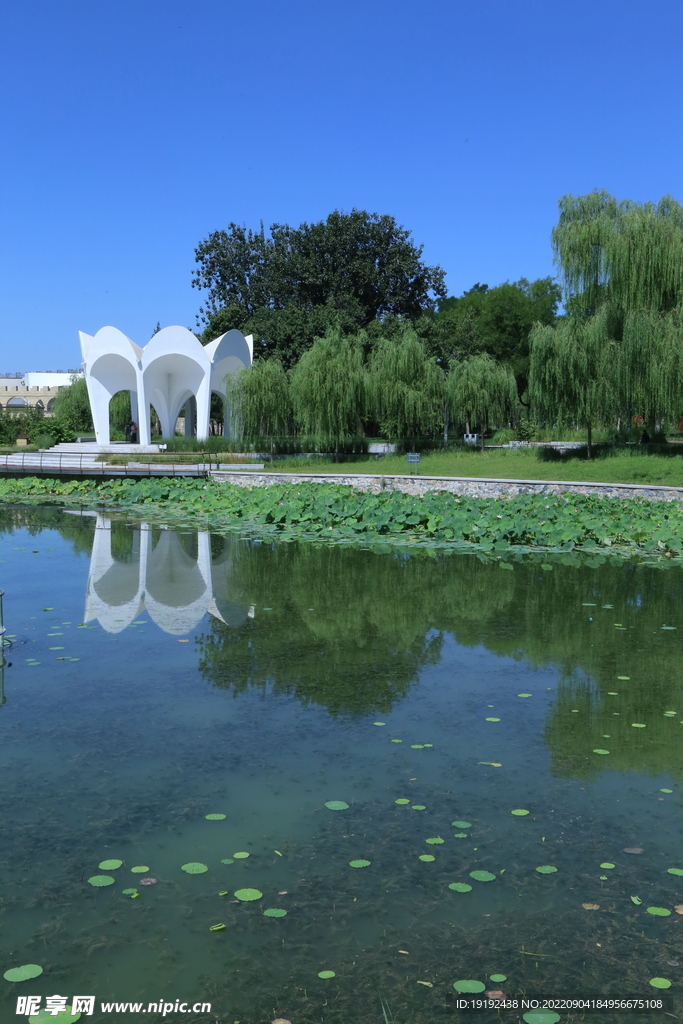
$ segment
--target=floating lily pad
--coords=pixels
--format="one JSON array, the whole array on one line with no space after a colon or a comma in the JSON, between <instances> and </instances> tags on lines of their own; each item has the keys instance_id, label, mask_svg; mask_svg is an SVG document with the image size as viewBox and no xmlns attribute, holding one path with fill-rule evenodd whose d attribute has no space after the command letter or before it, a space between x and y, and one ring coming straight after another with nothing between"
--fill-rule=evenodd
<instances>
[{"instance_id":1,"label":"floating lily pad","mask_svg":"<svg viewBox=\"0 0 683 1024\"><path fill-rule=\"evenodd\" d=\"M439 837L432 837L425 840L426 843L432 845L439 845L444 843L443 839Z\"/></svg>"},{"instance_id":2,"label":"floating lily pad","mask_svg":"<svg viewBox=\"0 0 683 1024\"><path fill-rule=\"evenodd\" d=\"M476 870L469 873L469 876L478 881L485 882L495 880L496 876L495 874L487 871L481 870Z\"/></svg>"},{"instance_id":3,"label":"floating lily pad","mask_svg":"<svg viewBox=\"0 0 683 1024\"><path fill-rule=\"evenodd\" d=\"M672 982L667 979L659 977L655 977L650 980L649 984L653 987L660 989L667 989L671 987Z\"/></svg>"},{"instance_id":4,"label":"floating lily pad","mask_svg":"<svg viewBox=\"0 0 683 1024\"><path fill-rule=\"evenodd\" d=\"M637 728L645 728L647 724L643 723L631 723L632 727Z\"/></svg>"},{"instance_id":5,"label":"floating lily pad","mask_svg":"<svg viewBox=\"0 0 683 1024\"><path fill-rule=\"evenodd\" d=\"M387 724L383 722L374 722L373 724L376 726L384 726Z\"/></svg>"},{"instance_id":6,"label":"floating lily pad","mask_svg":"<svg viewBox=\"0 0 683 1024\"><path fill-rule=\"evenodd\" d=\"M472 886L466 883L457 882L449 884L448 888L454 891L459 892L468 892L472 891Z\"/></svg>"},{"instance_id":7,"label":"floating lily pad","mask_svg":"<svg viewBox=\"0 0 683 1024\"><path fill-rule=\"evenodd\" d=\"M241 851L242 852L237 852L233 854L233 858L237 860L246 859L251 855L247 852Z\"/></svg>"},{"instance_id":8,"label":"floating lily pad","mask_svg":"<svg viewBox=\"0 0 683 1024\"><path fill-rule=\"evenodd\" d=\"M419 856L419 860L426 862L431 862L435 861L435 857L432 855L424 854Z\"/></svg>"},{"instance_id":9,"label":"floating lily pad","mask_svg":"<svg viewBox=\"0 0 683 1024\"><path fill-rule=\"evenodd\" d=\"M396 800L395 799L395 803L399 805L406 805L410 804L410 799L400 798Z\"/></svg>"},{"instance_id":10,"label":"floating lily pad","mask_svg":"<svg viewBox=\"0 0 683 1024\"><path fill-rule=\"evenodd\" d=\"M668 626L665 625L660 628L663 630L676 630L677 628L678 627Z\"/></svg>"},{"instance_id":11,"label":"floating lily pad","mask_svg":"<svg viewBox=\"0 0 683 1024\"><path fill-rule=\"evenodd\" d=\"M239 900L244 902L255 901L261 899L263 895L262 892L254 888L245 888L234 891L234 896Z\"/></svg>"},{"instance_id":12,"label":"floating lily pad","mask_svg":"<svg viewBox=\"0 0 683 1024\"><path fill-rule=\"evenodd\" d=\"M499 983L505 982L507 980L507 976L503 974L493 974L489 976L491 981Z\"/></svg>"},{"instance_id":13,"label":"floating lily pad","mask_svg":"<svg viewBox=\"0 0 683 1024\"><path fill-rule=\"evenodd\" d=\"M395 739L391 739L391 742L394 743L402 743L403 741L404 740L393 738Z\"/></svg>"},{"instance_id":14,"label":"floating lily pad","mask_svg":"<svg viewBox=\"0 0 683 1024\"><path fill-rule=\"evenodd\" d=\"M678 876L683 876L683 869L677 868L670 868L666 870L668 871L668 873Z\"/></svg>"},{"instance_id":15,"label":"floating lily pad","mask_svg":"<svg viewBox=\"0 0 683 1024\"><path fill-rule=\"evenodd\" d=\"M279 918L283 917L287 915L287 910L280 908L270 908L263 911L263 916L274 918Z\"/></svg>"},{"instance_id":16,"label":"floating lily pad","mask_svg":"<svg viewBox=\"0 0 683 1024\"><path fill-rule=\"evenodd\" d=\"M226 923L219 923L209 927L210 932L218 932L226 930Z\"/></svg>"},{"instance_id":17,"label":"floating lily pad","mask_svg":"<svg viewBox=\"0 0 683 1024\"><path fill-rule=\"evenodd\" d=\"M672 711L668 711L670 712L665 712L662 714L666 717L675 717L677 713L678 712Z\"/></svg>"},{"instance_id":18,"label":"floating lily pad","mask_svg":"<svg viewBox=\"0 0 683 1024\"><path fill-rule=\"evenodd\" d=\"M30 1015L28 1019L29 1024L47 1024L47 1022L54 1022L59 1020L73 1022L78 1021L82 1015L80 1011L73 1012L71 1005L66 1004L64 1009L56 1013L53 1013L45 1009L41 1009L37 1014Z\"/></svg>"},{"instance_id":19,"label":"floating lily pad","mask_svg":"<svg viewBox=\"0 0 683 1024\"><path fill-rule=\"evenodd\" d=\"M349 865L354 868L362 868L370 866L371 862L369 860L361 859L357 859L350 862L349 861Z\"/></svg>"},{"instance_id":20,"label":"floating lily pad","mask_svg":"<svg viewBox=\"0 0 683 1024\"><path fill-rule=\"evenodd\" d=\"M454 838L468 838L468 834L463 832L459 832L454 834Z\"/></svg>"},{"instance_id":21,"label":"floating lily pad","mask_svg":"<svg viewBox=\"0 0 683 1024\"><path fill-rule=\"evenodd\" d=\"M138 890L135 888L127 888L123 890L122 889L122 894L129 896L134 895L132 894L137 893Z\"/></svg>"},{"instance_id":22,"label":"floating lily pad","mask_svg":"<svg viewBox=\"0 0 683 1024\"><path fill-rule=\"evenodd\" d=\"M37 977L43 973L43 968L35 964L28 964L18 967L9 969L3 973L5 980L12 982L20 982L33 979Z\"/></svg>"},{"instance_id":23,"label":"floating lily pad","mask_svg":"<svg viewBox=\"0 0 683 1024\"><path fill-rule=\"evenodd\" d=\"M523 698L528 698L532 696L532 694L530 693L520 693L516 696Z\"/></svg>"},{"instance_id":24,"label":"floating lily pad","mask_svg":"<svg viewBox=\"0 0 683 1024\"><path fill-rule=\"evenodd\" d=\"M338 800L333 800L325 803L325 807L331 810L336 811L348 809L350 805L344 801Z\"/></svg>"},{"instance_id":25,"label":"floating lily pad","mask_svg":"<svg viewBox=\"0 0 683 1024\"><path fill-rule=\"evenodd\" d=\"M226 817L226 815L221 813L211 813L204 816L208 820L224 820Z\"/></svg>"},{"instance_id":26,"label":"floating lily pad","mask_svg":"<svg viewBox=\"0 0 683 1024\"><path fill-rule=\"evenodd\" d=\"M630 899L633 904L637 906L642 905L642 899L636 896L631 896Z\"/></svg>"},{"instance_id":27,"label":"floating lily pad","mask_svg":"<svg viewBox=\"0 0 683 1024\"><path fill-rule=\"evenodd\" d=\"M415 804L414 806L413 804L411 809L420 810L425 810L427 806L423 805L419 805Z\"/></svg>"},{"instance_id":28,"label":"floating lily pad","mask_svg":"<svg viewBox=\"0 0 683 1024\"><path fill-rule=\"evenodd\" d=\"M665 908L652 906L647 908L647 913L648 913L654 916L666 917L671 915L671 911Z\"/></svg>"},{"instance_id":29,"label":"floating lily pad","mask_svg":"<svg viewBox=\"0 0 683 1024\"><path fill-rule=\"evenodd\" d=\"M332 978L336 976L336 972L328 970L318 972L318 977L325 980Z\"/></svg>"},{"instance_id":30,"label":"floating lily pad","mask_svg":"<svg viewBox=\"0 0 683 1024\"><path fill-rule=\"evenodd\" d=\"M604 862L599 865L602 869L611 869L615 868L615 864L610 862Z\"/></svg>"},{"instance_id":31,"label":"floating lily pad","mask_svg":"<svg viewBox=\"0 0 683 1024\"><path fill-rule=\"evenodd\" d=\"M108 875L97 875L89 878L88 883L96 887L104 887L115 883L115 879Z\"/></svg>"},{"instance_id":32,"label":"floating lily pad","mask_svg":"<svg viewBox=\"0 0 683 1024\"><path fill-rule=\"evenodd\" d=\"M560 1015L553 1011L547 1011L533 1010L525 1013L522 1019L528 1024L557 1024L561 1019Z\"/></svg>"},{"instance_id":33,"label":"floating lily pad","mask_svg":"<svg viewBox=\"0 0 683 1024\"><path fill-rule=\"evenodd\" d=\"M224 864L228 865L234 863L234 859L232 858L221 859L221 863Z\"/></svg>"},{"instance_id":34,"label":"floating lily pad","mask_svg":"<svg viewBox=\"0 0 683 1024\"><path fill-rule=\"evenodd\" d=\"M411 747L411 749L422 749L424 748L424 744L412 744Z\"/></svg>"},{"instance_id":35,"label":"floating lily pad","mask_svg":"<svg viewBox=\"0 0 683 1024\"><path fill-rule=\"evenodd\" d=\"M630 677L624 675L621 675L617 676L617 679L621 681L626 681L630 680Z\"/></svg>"},{"instance_id":36,"label":"floating lily pad","mask_svg":"<svg viewBox=\"0 0 683 1024\"><path fill-rule=\"evenodd\" d=\"M550 865L537 866L536 870L538 873L545 874L550 874L558 872L558 868Z\"/></svg>"},{"instance_id":37,"label":"floating lily pad","mask_svg":"<svg viewBox=\"0 0 683 1024\"><path fill-rule=\"evenodd\" d=\"M131 873L145 873L150 870L149 866L143 865L139 865L131 868Z\"/></svg>"},{"instance_id":38,"label":"floating lily pad","mask_svg":"<svg viewBox=\"0 0 683 1024\"><path fill-rule=\"evenodd\" d=\"M194 862L190 862L181 866L181 869L187 873L192 874L200 874L208 871L208 866L202 863Z\"/></svg>"},{"instance_id":39,"label":"floating lily pad","mask_svg":"<svg viewBox=\"0 0 683 1024\"><path fill-rule=\"evenodd\" d=\"M458 820L452 822L450 826L462 829L471 828L472 826L470 822Z\"/></svg>"},{"instance_id":40,"label":"floating lily pad","mask_svg":"<svg viewBox=\"0 0 683 1024\"><path fill-rule=\"evenodd\" d=\"M516 816L527 816L530 812L525 809L514 809L509 813Z\"/></svg>"},{"instance_id":41,"label":"floating lily pad","mask_svg":"<svg viewBox=\"0 0 683 1024\"><path fill-rule=\"evenodd\" d=\"M499 722L500 720L500 718L492 717L488 717L487 716L486 721L491 722Z\"/></svg>"},{"instance_id":42,"label":"floating lily pad","mask_svg":"<svg viewBox=\"0 0 683 1024\"><path fill-rule=\"evenodd\" d=\"M601 755L607 755L611 752L609 750L602 748L595 748L594 750L593 748L593 753Z\"/></svg>"},{"instance_id":43,"label":"floating lily pad","mask_svg":"<svg viewBox=\"0 0 683 1024\"><path fill-rule=\"evenodd\" d=\"M459 980L453 983L453 988L457 991L463 993L479 993L485 990L485 986L483 983L476 980Z\"/></svg>"},{"instance_id":44,"label":"floating lily pad","mask_svg":"<svg viewBox=\"0 0 683 1024\"><path fill-rule=\"evenodd\" d=\"M99 863L98 868L105 870L113 870L118 868L122 866L122 860L116 859L112 859L108 860L105 860Z\"/></svg>"}]
</instances>

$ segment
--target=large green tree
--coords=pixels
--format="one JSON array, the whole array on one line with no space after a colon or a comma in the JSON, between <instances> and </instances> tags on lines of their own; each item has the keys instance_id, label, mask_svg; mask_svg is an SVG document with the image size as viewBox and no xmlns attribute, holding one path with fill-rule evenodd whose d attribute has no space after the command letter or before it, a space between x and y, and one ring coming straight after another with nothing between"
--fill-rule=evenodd
<instances>
[{"instance_id":1,"label":"large green tree","mask_svg":"<svg viewBox=\"0 0 683 1024\"><path fill-rule=\"evenodd\" d=\"M512 418L515 412L518 400L517 385L512 370L508 365L498 362L486 353L478 353L460 361L452 359L446 385L447 407L450 420L465 425L468 433L471 425L477 423L480 427L482 450L484 446L484 433L489 422L502 423Z\"/></svg>"},{"instance_id":2,"label":"large green tree","mask_svg":"<svg viewBox=\"0 0 683 1024\"><path fill-rule=\"evenodd\" d=\"M367 376L363 363L362 348L355 339L343 335L338 327L330 329L324 337L316 339L310 349L303 354L291 373L291 393L295 416L304 432L317 435L321 440L334 446L336 453L343 441L361 432L361 420L366 406Z\"/></svg>"},{"instance_id":3,"label":"large green tree","mask_svg":"<svg viewBox=\"0 0 683 1024\"><path fill-rule=\"evenodd\" d=\"M443 421L445 376L434 357L430 357L411 325L404 324L399 338L385 337L380 339L370 359L370 391L374 416L385 435L396 440L410 439L414 448L419 436L434 433Z\"/></svg>"},{"instance_id":4,"label":"large green tree","mask_svg":"<svg viewBox=\"0 0 683 1024\"><path fill-rule=\"evenodd\" d=\"M321 335L334 324L351 333L389 315L415 319L436 307L436 300L445 298L444 270L424 264L421 247L415 245L409 233L393 217L354 209L349 213L334 211L322 222L301 224L298 228L279 224L255 232L232 223L227 229L213 232L195 249L197 268L191 284L208 292L200 313L206 342L234 326L257 335L257 355L277 354L288 367Z\"/></svg>"},{"instance_id":5,"label":"large green tree","mask_svg":"<svg viewBox=\"0 0 683 1024\"><path fill-rule=\"evenodd\" d=\"M263 437L269 437L272 455L275 436L289 433L292 429L292 406L288 376L277 358L260 360L236 374L229 376L226 383L226 415L230 416L235 433L253 440Z\"/></svg>"}]
</instances>

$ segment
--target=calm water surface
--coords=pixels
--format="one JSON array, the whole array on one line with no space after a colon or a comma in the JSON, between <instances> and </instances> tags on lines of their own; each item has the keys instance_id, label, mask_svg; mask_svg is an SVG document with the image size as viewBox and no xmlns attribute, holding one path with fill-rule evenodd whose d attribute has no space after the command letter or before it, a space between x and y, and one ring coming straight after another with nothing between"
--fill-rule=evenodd
<instances>
[{"instance_id":1,"label":"calm water surface","mask_svg":"<svg viewBox=\"0 0 683 1024\"><path fill-rule=\"evenodd\" d=\"M683 763L683 578L681 570L613 561L584 566L526 558L505 568L467 555L388 554L292 544L273 545L44 509L4 509L0 511L0 576L8 635L0 724L2 776L0 946L3 969L34 962L45 969L40 978L17 985L0 980L3 1020L14 1020L18 994L96 994L95 1021L156 1020L99 1011L100 1001L210 1001L211 1015L167 1015L165 1020L251 1024L283 1016L295 1024L457 1021L452 982L469 978L506 993L655 996L651 977L668 978L676 995L683 984L682 905L683 860L680 789ZM247 887L263 894L255 901L236 901L234 893ZM115 883L97 889L87 879L105 873ZM181 866L197 862L209 870L189 875ZM124 863L110 872L97 866L110 858Z\"/></svg>"}]
</instances>

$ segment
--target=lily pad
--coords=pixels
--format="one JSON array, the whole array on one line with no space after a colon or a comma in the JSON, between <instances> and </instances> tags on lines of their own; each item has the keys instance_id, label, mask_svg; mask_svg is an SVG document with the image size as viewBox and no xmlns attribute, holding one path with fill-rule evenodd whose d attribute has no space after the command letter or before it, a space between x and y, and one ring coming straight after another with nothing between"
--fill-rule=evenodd
<instances>
[{"instance_id":1,"label":"lily pad","mask_svg":"<svg viewBox=\"0 0 683 1024\"><path fill-rule=\"evenodd\" d=\"M642 899L636 896L631 896L630 899L633 904L637 906L642 905Z\"/></svg>"},{"instance_id":2,"label":"lily pad","mask_svg":"<svg viewBox=\"0 0 683 1024\"><path fill-rule=\"evenodd\" d=\"M599 866L603 869L611 869L615 868L615 864L610 862L602 862Z\"/></svg>"},{"instance_id":3,"label":"lily pad","mask_svg":"<svg viewBox=\"0 0 683 1024\"><path fill-rule=\"evenodd\" d=\"M395 799L395 803L399 805L406 805L410 804L410 800L405 798L400 798L396 800Z\"/></svg>"},{"instance_id":4,"label":"lily pad","mask_svg":"<svg viewBox=\"0 0 683 1024\"><path fill-rule=\"evenodd\" d=\"M210 932L218 932L226 930L226 923L219 923L209 927Z\"/></svg>"},{"instance_id":5,"label":"lily pad","mask_svg":"<svg viewBox=\"0 0 683 1024\"><path fill-rule=\"evenodd\" d=\"M650 980L649 984L653 987L660 989L666 989L670 988L672 983L670 980L660 977L655 977Z\"/></svg>"},{"instance_id":6,"label":"lily pad","mask_svg":"<svg viewBox=\"0 0 683 1024\"><path fill-rule=\"evenodd\" d=\"M444 843L443 839L439 837L432 837L425 840L426 843L432 845L439 845Z\"/></svg>"},{"instance_id":7,"label":"lily pad","mask_svg":"<svg viewBox=\"0 0 683 1024\"><path fill-rule=\"evenodd\" d=\"M678 876L683 876L683 869L677 868L670 868L666 870L668 871L668 873Z\"/></svg>"},{"instance_id":8,"label":"lily pad","mask_svg":"<svg viewBox=\"0 0 683 1024\"><path fill-rule=\"evenodd\" d=\"M448 888L454 891L459 892L468 892L472 891L472 886L466 883L457 882L449 884Z\"/></svg>"},{"instance_id":9,"label":"lily pad","mask_svg":"<svg viewBox=\"0 0 683 1024\"><path fill-rule=\"evenodd\" d=\"M43 968L35 964L28 964L18 967L9 969L3 973L5 980L12 982L20 982L32 979L37 977L43 973Z\"/></svg>"},{"instance_id":10,"label":"lily pad","mask_svg":"<svg viewBox=\"0 0 683 1024\"><path fill-rule=\"evenodd\" d=\"M137 893L138 890L135 888L127 888L123 890L122 889L122 894L129 896L134 895L132 894Z\"/></svg>"},{"instance_id":11,"label":"lily pad","mask_svg":"<svg viewBox=\"0 0 683 1024\"><path fill-rule=\"evenodd\" d=\"M116 859L112 859L108 860L105 860L99 863L98 867L103 870L113 870L118 868L122 866L122 860Z\"/></svg>"},{"instance_id":12,"label":"lily pad","mask_svg":"<svg viewBox=\"0 0 683 1024\"><path fill-rule=\"evenodd\" d=\"M336 972L328 970L318 972L318 977L325 980L332 978L336 976Z\"/></svg>"},{"instance_id":13,"label":"lily pad","mask_svg":"<svg viewBox=\"0 0 683 1024\"><path fill-rule=\"evenodd\" d=\"M621 675L617 676L617 679L621 681L626 681L630 680L630 677L624 675Z\"/></svg>"},{"instance_id":14,"label":"lily pad","mask_svg":"<svg viewBox=\"0 0 683 1024\"><path fill-rule=\"evenodd\" d=\"M274 918L279 918L283 917L287 915L287 910L280 908L270 908L263 911L263 916Z\"/></svg>"},{"instance_id":15,"label":"lily pad","mask_svg":"<svg viewBox=\"0 0 683 1024\"><path fill-rule=\"evenodd\" d=\"M242 852L237 852L233 854L233 858L237 860L246 859L251 855L247 852L241 851Z\"/></svg>"},{"instance_id":16,"label":"lily pad","mask_svg":"<svg viewBox=\"0 0 683 1024\"><path fill-rule=\"evenodd\" d=\"M435 861L435 857L432 855L424 854L419 856L419 860L426 862L431 862Z\"/></svg>"},{"instance_id":17,"label":"lily pad","mask_svg":"<svg viewBox=\"0 0 683 1024\"><path fill-rule=\"evenodd\" d=\"M553 1011L547 1011L533 1010L525 1013L522 1019L528 1024L557 1024L561 1019L560 1015Z\"/></svg>"},{"instance_id":18,"label":"lily pad","mask_svg":"<svg viewBox=\"0 0 683 1024\"><path fill-rule=\"evenodd\" d=\"M65 1021L74 1022L80 1019L82 1015L80 1011L72 1012L72 1006L67 1004L64 1009L54 1014L45 1009L41 1009L37 1014L30 1015L28 1019L29 1024L47 1024L47 1022L53 1022L61 1020Z\"/></svg>"},{"instance_id":19,"label":"lily pad","mask_svg":"<svg viewBox=\"0 0 683 1024\"><path fill-rule=\"evenodd\" d=\"M507 980L507 976L503 974L493 974L489 976L491 981L499 983L505 982Z\"/></svg>"},{"instance_id":20,"label":"lily pad","mask_svg":"<svg viewBox=\"0 0 683 1024\"><path fill-rule=\"evenodd\" d=\"M115 879L108 875L97 875L89 878L88 883L96 887L104 887L115 883Z\"/></svg>"},{"instance_id":21,"label":"lily pad","mask_svg":"<svg viewBox=\"0 0 683 1024\"><path fill-rule=\"evenodd\" d=\"M226 817L226 815L222 813L211 813L204 816L208 820L224 820Z\"/></svg>"},{"instance_id":22,"label":"lily pad","mask_svg":"<svg viewBox=\"0 0 683 1024\"><path fill-rule=\"evenodd\" d=\"M601 755L607 755L611 752L609 750L602 748L595 748L594 750L593 748L593 753Z\"/></svg>"},{"instance_id":23,"label":"lily pad","mask_svg":"<svg viewBox=\"0 0 683 1024\"><path fill-rule=\"evenodd\" d=\"M424 744L412 744L410 749L424 749Z\"/></svg>"},{"instance_id":24,"label":"lily pad","mask_svg":"<svg viewBox=\"0 0 683 1024\"><path fill-rule=\"evenodd\" d=\"M384 726L387 724L383 722L374 722L373 724L376 726Z\"/></svg>"},{"instance_id":25,"label":"lily pad","mask_svg":"<svg viewBox=\"0 0 683 1024\"><path fill-rule=\"evenodd\" d=\"M139 865L131 868L131 873L146 873L150 870L149 866L143 865Z\"/></svg>"},{"instance_id":26,"label":"lily pad","mask_svg":"<svg viewBox=\"0 0 683 1024\"><path fill-rule=\"evenodd\" d=\"M208 866L202 863L196 862L190 862L181 866L181 869L187 873L192 874L200 874L208 871Z\"/></svg>"},{"instance_id":27,"label":"lily pad","mask_svg":"<svg viewBox=\"0 0 683 1024\"><path fill-rule=\"evenodd\" d=\"M403 740L395 738L391 739L392 744L393 743L402 743L403 741Z\"/></svg>"},{"instance_id":28,"label":"lily pad","mask_svg":"<svg viewBox=\"0 0 683 1024\"><path fill-rule=\"evenodd\" d=\"M645 728L647 724L643 723L631 723L632 727L637 728Z\"/></svg>"},{"instance_id":29,"label":"lily pad","mask_svg":"<svg viewBox=\"0 0 683 1024\"><path fill-rule=\"evenodd\" d=\"M499 722L500 720L500 718L492 717L488 717L487 716L486 721L491 722Z\"/></svg>"},{"instance_id":30,"label":"lily pad","mask_svg":"<svg viewBox=\"0 0 683 1024\"><path fill-rule=\"evenodd\" d=\"M485 882L495 880L496 876L495 874L484 870L476 870L469 873L469 876L478 881Z\"/></svg>"},{"instance_id":31,"label":"lily pad","mask_svg":"<svg viewBox=\"0 0 683 1024\"><path fill-rule=\"evenodd\" d=\"M234 896L239 900L244 902L255 901L262 898L263 893L257 889L253 888L245 888L234 891Z\"/></svg>"},{"instance_id":32,"label":"lily pad","mask_svg":"<svg viewBox=\"0 0 683 1024\"><path fill-rule=\"evenodd\" d=\"M482 982L475 980L459 980L453 983L453 988L457 991L463 993L479 993L485 990L485 986Z\"/></svg>"},{"instance_id":33,"label":"lily pad","mask_svg":"<svg viewBox=\"0 0 683 1024\"><path fill-rule=\"evenodd\" d=\"M525 809L514 809L509 813L516 816L527 816L530 812Z\"/></svg>"},{"instance_id":34,"label":"lily pad","mask_svg":"<svg viewBox=\"0 0 683 1024\"><path fill-rule=\"evenodd\" d=\"M419 805L415 804L417 805L412 805L411 809L420 810L425 810L427 806L423 805Z\"/></svg>"},{"instance_id":35,"label":"lily pad","mask_svg":"<svg viewBox=\"0 0 683 1024\"><path fill-rule=\"evenodd\" d=\"M671 915L671 911L665 908L652 906L647 908L647 913L648 913L654 916L666 917Z\"/></svg>"},{"instance_id":36,"label":"lily pad","mask_svg":"<svg viewBox=\"0 0 683 1024\"><path fill-rule=\"evenodd\" d=\"M451 823L452 827L455 827L460 829L471 828L471 823L466 821L458 820Z\"/></svg>"},{"instance_id":37,"label":"lily pad","mask_svg":"<svg viewBox=\"0 0 683 1024\"><path fill-rule=\"evenodd\" d=\"M538 873L545 874L550 874L555 873L558 871L557 867L548 865L537 866L536 870Z\"/></svg>"},{"instance_id":38,"label":"lily pad","mask_svg":"<svg viewBox=\"0 0 683 1024\"><path fill-rule=\"evenodd\" d=\"M234 859L232 858L221 859L221 863L224 864L228 865L234 863Z\"/></svg>"},{"instance_id":39,"label":"lily pad","mask_svg":"<svg viewBox=\"0 0 683 1024\"><path fill-rule=\"evenodd\" d=\"M333 800L325 803L325 807L331 810L336 811L348 809L350 805L344 801L338 800Z\"/></svg>"},{"instance_id":40,"label":"lily pad","mask_svg":"<svg viewBox=\"0 0 683 1024\"><path fill-rule=\"evenodd\" d=\"M357 859L350 862L349 861L349 865L354 868L362 868L370 866L371 862L369 860L361 859Z\"/></svg>"},{"instance_id":41,"label":"lily pad","mask_svg":"<svg viewBox=\"0 0 683 1024\"><path fill-rule=\"evenodd\" d=\"M456 833L454 833L454 838L468 838L468 833L460 832Z\"/></svg>"}]
</instances>

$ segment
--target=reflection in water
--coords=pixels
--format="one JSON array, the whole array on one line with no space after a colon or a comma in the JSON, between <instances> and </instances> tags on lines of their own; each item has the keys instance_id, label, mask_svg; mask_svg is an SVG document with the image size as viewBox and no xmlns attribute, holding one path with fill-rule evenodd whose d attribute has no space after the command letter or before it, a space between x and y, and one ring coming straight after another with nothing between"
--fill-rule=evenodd
<instances>
[{"instance_id":1,"label":"reflection in water","mask_svg":"<svg viewBox=\"0 0 683 1024\"><path fill-rule=\"evenodd\" d=\"M167 633L181 635L190 631L209 613L223 624L233 627L240 625L247 617L247 609L231 601L228 594L231 557L231 538L213 538L207 531L183 534L142 523L135 528L112 522L110 518L97 514L86 597L85 623L96 619L110 634L120 632L146 610L154 622ZM117 542L122 536L123 544Z\"/></svg>"}]
</instances>

